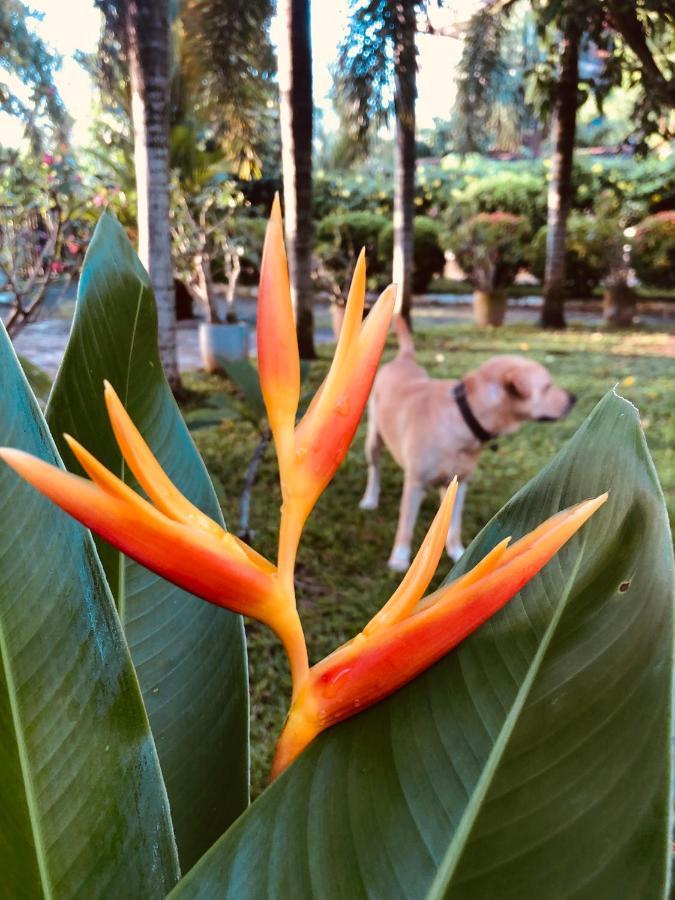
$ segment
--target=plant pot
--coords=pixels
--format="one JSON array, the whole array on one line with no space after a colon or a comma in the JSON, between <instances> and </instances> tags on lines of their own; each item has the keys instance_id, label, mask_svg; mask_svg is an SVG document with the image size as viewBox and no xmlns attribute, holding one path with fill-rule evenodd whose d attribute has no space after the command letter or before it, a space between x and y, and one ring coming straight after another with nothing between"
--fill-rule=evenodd
<instances>
[{"instance_id":1,"label":"plant pot","mask_svg":"<svg viewBox=\"0 0 675 900\"><path fill-rule=\"evenodd\" d=\"M637 299L635 291L624 282L605 286L602 303L604 321L607 326L615 328L628 328L633 324L637 309Z\"/></svg>"},{"instance_id":2,"label":"plant pot","mask_svg":"<svg viewBox=\"0 0 675 900\"><path fill-rule=\"evenodd\" d=\"M229 361L243 359L248 357L249 338L249 326L244 323L208 323L202 322L199 326L199 341L203 365L207 372L213 373L223 370L223 361Z\"/></svg>"},{"instance_id":3,"label":"plant pot","mask_svg":"<svg viewBox=\"0 0 675 900\"><path fill-rule=\"evenodd\" d=\"M502 325L505 317L507 302L506 292L503 290L496 289L492 291L483 291L475 290L473 296L473 307L474 317L476 324L482 327L489 325L496 326Z\"/></svg>"}]
</instances>

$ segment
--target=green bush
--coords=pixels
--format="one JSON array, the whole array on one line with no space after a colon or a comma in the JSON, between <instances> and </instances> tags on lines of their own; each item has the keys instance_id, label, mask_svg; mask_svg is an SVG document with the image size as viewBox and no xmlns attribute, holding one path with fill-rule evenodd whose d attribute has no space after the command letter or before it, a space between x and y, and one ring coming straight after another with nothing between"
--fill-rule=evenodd
<instances>
[{"instance_id":1,"label":"green bush","mask_svg":"<svg viewBox=\"0 0 675 900\"><path fill-rule=\"evenodd\" d=\"M447 243L454 253L458 263L474 286L480 290L488 292L509 286L526 259L530 228L525 217L499 211L490 213L479 213L451 232Z\"/></svg>"},{"instance_id":2,"label":"green bush","mask_svg":"<svg viewBox=\"0 0 675 900\"><path fill-rule=\"evenodd\" d=\"M316 232L316 253L328 273L341 283L347 280L362 246L366 249L368 274L371 285L379 284L379 277L384 272L385 266L378 253L378 244L380 233L389 221L385 216L368 212L351 212L328 216L319 223Z\"/></svg>"},{"instance_id":3,"label":"green bush","mask_svg":"<svg viewBox=\"0 0 675 900\"><path fill-rule=\"evenodd\" d=\"M637 276L641 282L654 287L667 289L675 287L675 211L664 211L644 219L637 227L632 242L632 263Z\"/></svg>"},{"instance_id":4,"label":"green bush","mask_svg":"<svg viewBox=\"0 0 675 900\"><path fill-rule=\"evenodd\" d=\"M417 216L414 221L414 244L413 291L417 293L423 293L427 288L433 276L443 272L445 261L444 253L440 241L440 226L435 220L422 216ZM380 233L378 241L378 257L385 262L389 272L393 255L393 225L390 221L384 227Z\"/></svg>"},{"instance_id":5,"label":"green bush","mask_svg":"<svg viewBox=\"0 0 675 900\"><path fill-rule=\"evenodd\" d=\"M524 217L534 231L546 222L547 188L543 169L538 173L523 171L511 171L505 170L469 181L462 190L455 192L452 205L448 209L446 220L450 228L454 228L467 218L485 212L504 212Z\"/></svg>"},{"instance_id":6,"label":"green bush","mask_svg":"<svg viewBox=\"0 0 675 900\"><path fill-rule=\"evenodd\" d=\"M565 294L569 297L581 298L591 296L594 290L608 274L620 256L622 240L622 232L619 223L614 219L573 212L568 216L565 266L566 264ZM531 244L530 263L533 274L540 279L544 277L546 253L546 238L547 230L544 225L536 234Z\"/></svg>"}]
</instances>

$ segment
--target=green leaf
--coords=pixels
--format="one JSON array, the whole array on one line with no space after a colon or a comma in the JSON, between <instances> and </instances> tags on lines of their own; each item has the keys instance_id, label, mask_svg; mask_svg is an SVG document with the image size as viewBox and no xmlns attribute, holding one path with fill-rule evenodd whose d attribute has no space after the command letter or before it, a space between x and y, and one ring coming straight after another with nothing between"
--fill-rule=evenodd
<instances>
[{"instance_id":1,"label":"green leaf","mask_svg":"<svg viewBox=\"0 0 675 900\"><path fill-rule=\"evenodd\" d=\"M10 898L163 897L178 878L178 862L165 789L137 681L111 597L90 534L30 487L5 464L0 462L0 836L0 895ZM17 447L55 464L59 462L56 450L5 331L0 324L0 444Z\"/></svg>"},{"instance_id":2,"label":"green leaf","mask_svg":"<svg viewBox=\"0 0 675 900\"><path fill-rule=\"evenodd\" d=\"M139 678L169 796L182 869L187 870L248 804L248 703L245 643L241 618L187 594L123 556L103 541L96 542L116 602ZM107 213L100 220L86 256L70 340L50 398L47 416L68 469L81 471L61 437L64 431L73 435L104 464L134 487L138 487L124 466L108 421L103 398L103 379L111 381L132 418L172 480L187 497L217 521L223 518L205 468L191 439L163 375L157 349L156 309L149 281L120 224Z\"/></svg>"},{"instance_id":3,"label":"green leaf","mask_svg":"<svg viewBox=\"0 0 675 900\"><path fill-rule=\"evenodd\" d=\"M266 416L266 412L257 369L246 359L232 360L222 359L221 364L226 374L242 394L245 405L247 416L254 426L258 425L261 419Z\"/></svg>"},{"instance_id":4,"label":"green leaf","mask_svg":"<svg viewBox=\"0 0 675 900\"><path fill-rule=\"evenodd\" d=\"M506 535L520 536L554 512L609 489L610 501L535 579L497 615L439 663L386 701L323 734L251 807L171 893L174 898L246 897L382 898L417 897L474 900L665 898L668 856L673 560L663 499L634 408L611 392L557 457L498 513L473 543L452 576L457 577Z\"/></svg>"}]
</instances>

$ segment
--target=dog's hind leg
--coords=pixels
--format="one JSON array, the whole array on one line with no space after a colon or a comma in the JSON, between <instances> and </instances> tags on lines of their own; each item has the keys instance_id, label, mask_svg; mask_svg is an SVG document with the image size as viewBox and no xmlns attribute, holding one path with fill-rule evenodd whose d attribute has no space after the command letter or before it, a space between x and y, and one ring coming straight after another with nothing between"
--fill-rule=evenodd
<instances>
[{"instance_id":1,"label":"dog's hind leg","mask_svg":"<svg viewBox=\"0 0 675 900\"><path fill-rule=\"evenodd\" d=\"M406 473L404 477L404 484L400 508L398 526L393 549L387 565L392 571L401 572L406 571L410 565L411 543L415 524L424 494L424 487L422 483Z\"/></svg>"},{"instance_id":2,"label":"dog's hind leg","mask_svg":"<svg viewBox=\"0 0 675 900\"><path fill-rule=\"evenodd\" d=\"M463 508L467 486L467 482L459 482L451 522L446 542L446 550L453 562L457 562L464 552L464 548L461 538L461 524ZM442 498L444 497L446 489L442 488L440 492Z\"/></svg>"},{"instance_id":3,"label":"dog's hind leg","mask_svg":"<svg viewBox=\"0 0 675 900\"><path fill-rule=\"evenodd\" d=\"M374 406L374 398L371 398L368 407L367 432L365 446L365 454L368 465L367 486L359 505L360 509L369 510L377 509L379 503L380 487L380 457L382 445L382 439L378 431Z\"/></svg>"}]
</instances>

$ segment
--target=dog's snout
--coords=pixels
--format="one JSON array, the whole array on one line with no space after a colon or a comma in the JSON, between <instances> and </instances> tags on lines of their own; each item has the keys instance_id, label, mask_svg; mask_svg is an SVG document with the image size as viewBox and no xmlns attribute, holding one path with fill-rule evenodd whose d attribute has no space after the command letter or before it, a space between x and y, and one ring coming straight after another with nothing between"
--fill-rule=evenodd
<instances>
[{"instance_id":1,"label":"dog's snout","mask_svg":"<svg viewBox=\"0 0 675 900\"><path fill-rule=\"evenodd\" d=\"M577 400L577 395L568 391L568 400L570 408L574 406L576 404Z\"/></svg>"}]
</instances>

